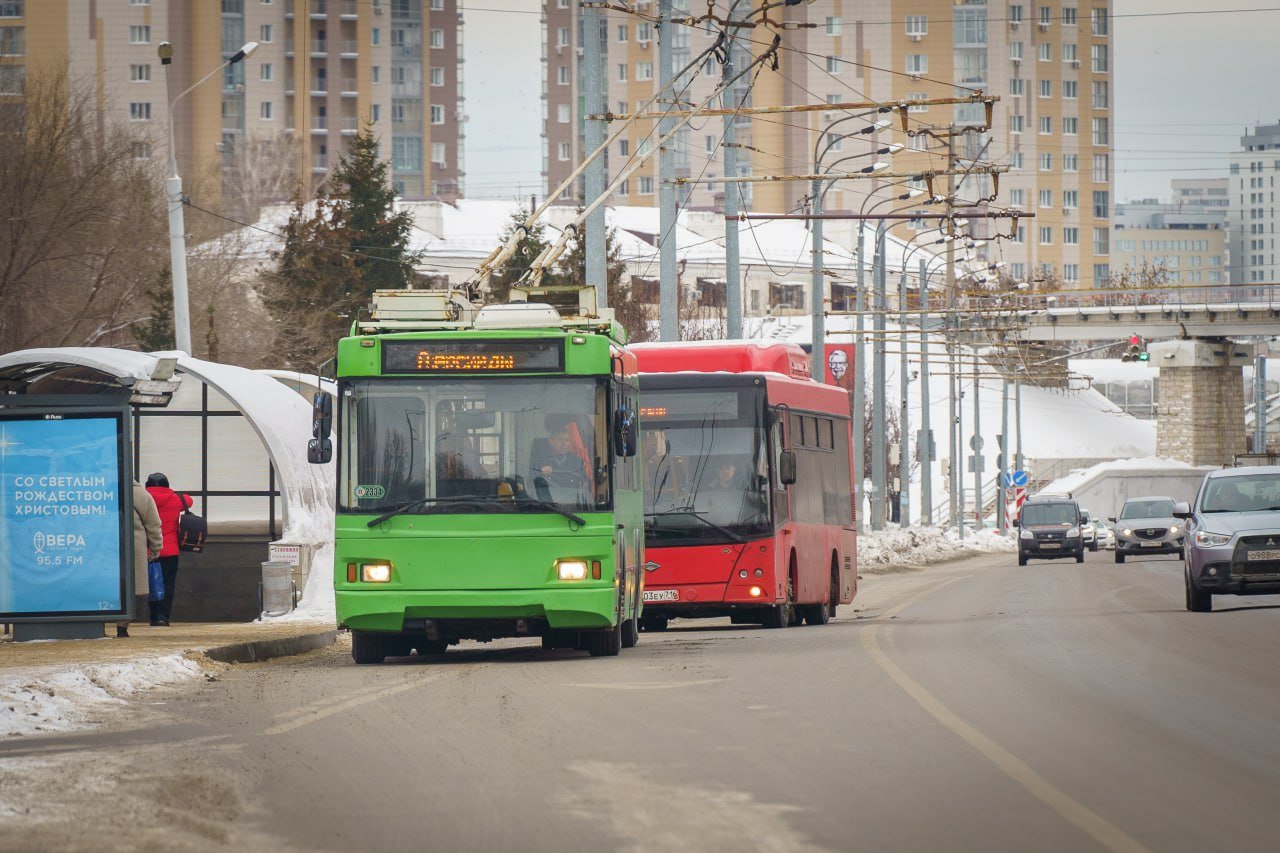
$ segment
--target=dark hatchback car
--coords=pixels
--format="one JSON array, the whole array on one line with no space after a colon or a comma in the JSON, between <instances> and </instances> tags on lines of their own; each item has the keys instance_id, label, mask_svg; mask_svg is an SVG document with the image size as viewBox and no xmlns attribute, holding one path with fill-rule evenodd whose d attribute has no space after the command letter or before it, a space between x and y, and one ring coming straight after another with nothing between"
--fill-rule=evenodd
<instances>
[{"instance_id":1,"label":"dark hatchback car","mask_svg":"<svg viewBox=\"0 0 1280 853\"><path fill-rule=\"evenodd\" d=\"M1280 465L1223 469L1209 472L1203 480L1192 506L1180 502L1174 509L1174 516L1187 519L1187 552L1184 571L1187 610L1201 612L1212 611L1212 596L1223 594L1249 595L1280 594Z\"/></svg>"},{"instance_id":2,"label":"dark hatchback car","mask_svg":"<svg viewBox=\"0 0 1280 853\"><path fill-rule=\"evenodd\" d=\"M1072 557L1079 563L1084 561L1084 544L1081 532L1081 512L1076 501L1068 496L1033 496L1023 503L1017 524L1020 529L1018 541L1018 564L1024 567L1029 559L1052 559Z\"/></svg>"}]
</instances>

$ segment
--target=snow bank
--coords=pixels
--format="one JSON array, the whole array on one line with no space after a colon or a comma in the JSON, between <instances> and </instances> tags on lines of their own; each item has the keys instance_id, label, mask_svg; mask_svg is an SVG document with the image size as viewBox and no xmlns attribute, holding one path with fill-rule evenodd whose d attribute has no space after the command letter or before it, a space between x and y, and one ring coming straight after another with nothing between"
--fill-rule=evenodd
<instances>
[{"instance_id":1,"label":"snow bank","mask_svg":"<svg viewBox=\"0 0 1280 853\"><path fill-rule=\"evenodd\" d=\"M42 669L0 677L0 738L54 731L67 731L87 726L92 716L112 707L124 704L127 697L158 686L180 683L203 675L203 669L197 662L180 654L170 654L123 663L91 665L68 669Z\"/></svg>"},{"instance_id":2,"label":"snow bank","mask_svg":"<svg viewBox=\"0 0 1280 853\"><path fill-rule=\"evenodd\" d=\"M954 529L943 529L935 527L891 527L880 531L861 534L858 538L858 570L875 573L876 569L892 566L917 566L940 562L979 553L1014 553L1017 549L1016 541L1011 537L999 534L994 528L967 532L962 543Z\"/></svg>"}]
</instances>

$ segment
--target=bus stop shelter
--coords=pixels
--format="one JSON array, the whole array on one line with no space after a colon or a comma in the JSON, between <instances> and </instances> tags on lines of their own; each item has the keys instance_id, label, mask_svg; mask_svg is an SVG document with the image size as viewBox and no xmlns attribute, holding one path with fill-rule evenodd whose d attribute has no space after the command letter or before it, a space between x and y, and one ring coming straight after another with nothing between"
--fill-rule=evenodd
<instances>
[{"instance_id":1,"label":"bus stop shelter","mask_svg":"<svg viewBox=\"0 0 1280 853\"><path fill-rule=\"evenodd\" d=\"M144 353L110 348L44 348L0 354L0 406L6 395L119 396L124 388L131 391L133 473L141 483L151 472L164 472L175 490L192 495L195 511L205 517L210 531L204 551L182 553L174 615L179 621L238 621L259 616L258 586L263 560L295 562L295 581L304 593L313 573L320 588L329 585L335 480L333 464L311 465L305 455L311 433L311 392L323 380L283 371L259 371L196 359L179 352ZM146 613L144 601L135 611Z\"/></svg>"}]
</instances>

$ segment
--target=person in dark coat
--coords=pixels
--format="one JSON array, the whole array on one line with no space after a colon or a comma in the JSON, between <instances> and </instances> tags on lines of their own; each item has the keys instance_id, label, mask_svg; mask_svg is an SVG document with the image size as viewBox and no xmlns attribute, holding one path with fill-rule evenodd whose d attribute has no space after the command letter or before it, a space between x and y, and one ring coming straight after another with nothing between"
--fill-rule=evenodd
<instances>
[{"instance_id":1,"label":"person in dark coat","mask_svg":"<svg viewBox=\"0 0 1280 853\"><path fill-rule=\"evenodd\" d=\"M176 492L170 488L168 478L162 473L153 473L147 478L146 489L154 500L160 517L163 540L159 555L165 587L164 600L149 603L150 611L150 624L154 626L169 626L179 564L179 518L183 511L191 507L194 502L189 495Z\"/></svg>"}]
</instances>

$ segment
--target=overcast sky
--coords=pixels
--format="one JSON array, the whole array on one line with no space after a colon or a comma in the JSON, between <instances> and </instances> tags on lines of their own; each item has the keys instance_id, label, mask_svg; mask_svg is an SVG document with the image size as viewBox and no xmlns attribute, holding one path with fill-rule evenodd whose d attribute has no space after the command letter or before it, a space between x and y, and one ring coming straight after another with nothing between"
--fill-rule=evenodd
<instances>
[{"instance_id":1,"label":"overcast sky","mask_svg":"<svg viewBox=\"0 0 1280 853\"><path fill-rule=\"evenodd\" d=\"M1226 153L1237 148L1245 126L1280 121L1280 11L1237 13L1220 11L1225 8L1255 8L1280 5L1259 0L1113 0L1113 63L1117 201L1167 196L1171 177L1209 177L1225 174ZM466 5L464 88L466 100L466 188L470 197L526 198L531 192L541 194L541 78L539 0L474 0ZM1210 13L1145 17L1125 16L1189 11Z\"/></svg>"}]
</instances>

